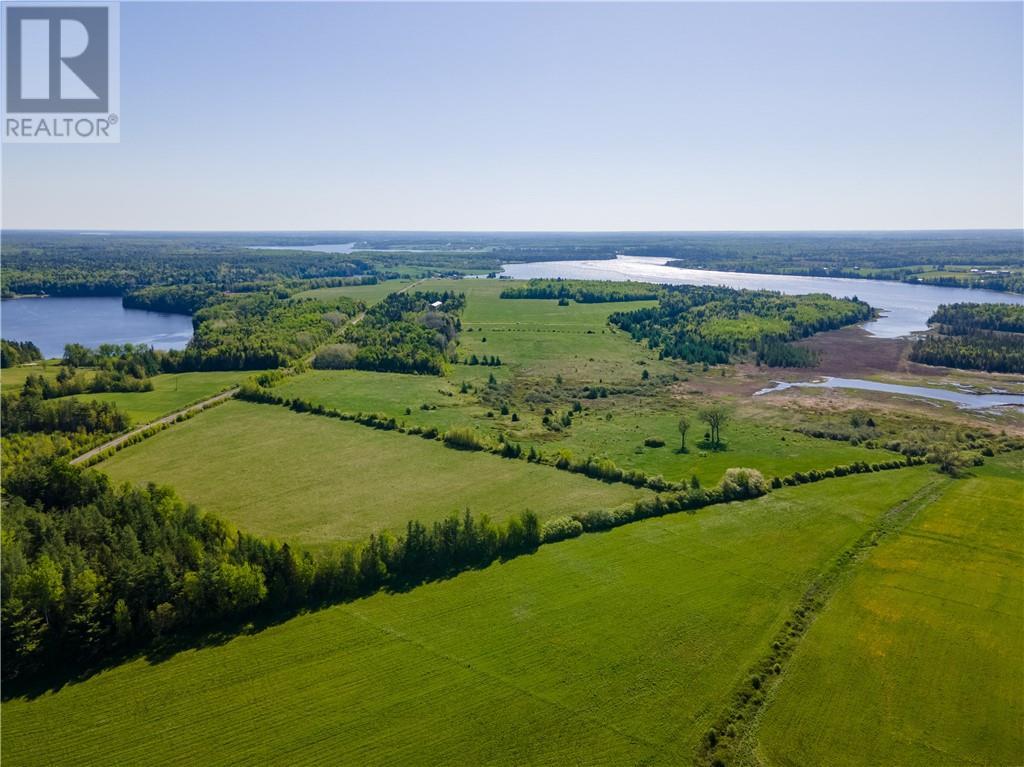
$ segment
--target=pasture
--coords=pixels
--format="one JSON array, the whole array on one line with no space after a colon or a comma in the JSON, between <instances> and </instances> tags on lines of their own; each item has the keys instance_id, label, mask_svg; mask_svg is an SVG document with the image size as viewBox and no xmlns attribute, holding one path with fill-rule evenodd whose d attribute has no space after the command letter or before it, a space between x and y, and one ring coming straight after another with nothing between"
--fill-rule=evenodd
<instances>
[{"instance_id":1,"label":"pasture","mask_svg":"<svg viewBox=\"0 0 1024 767\"><path fill-rule=\"evenodd\" d=\"M41 375L48 380L55 381L58 374L62 368L59 359L53 359L5 368L0 368L0 387L7 391L20 390L29 376L36 375Z\"/></svg>"},{"instance_id":2,"label":"pasture","mask_svg":"<svg viewBox=\"0 0 1024 767\"><path fill-rule=\"evenodd\" d=\"M110 392L74 395L79 399L88 399L113 403L132 419L133 424L145 424L197 402L211 397L224 390L241 383L258 371L227 371L223 372L196 372L156 375L151 378L154 387L152 391L142 392Z\"/></svg>"},{"instance_id":3,"label":"pasture","mask_svg":"<svg viewBox=\"0 0 1024 767\"><path fill-rule=\"evenodd\" d=\"M894 459L897 455L884 450L856 447L844 442L812 438L774 425L752 413L738 414L723 430L724 450L702 444L707 426L697 417L698 409L706 403L699 399L661 404L630 397L586 402L583 415L575 418L571 427L556 435L543 435L536 443L541 450L567 449L577 456L595 455L609 458L622 468L633 468L674 481L686 480L695 474L704 485L716 484L727 468L737 466L757 468L766 476L786 476L795 472L829 468L858 461L875 462ZM692 422L687 437L687 452L681 454L678 421L683 414ZM645 440L653 437L666 442L662 447L645 447ZM534 442L527 437L523 445Z\"/></svg>"},{"instance_id":4,"label":"pasture","mask_svg":"<svg viewBox=\"0 0 1024 767\"><path fill-rule=\"evenodd\" d=\"M555 299L500 299L501 290L523 283L489 280L431 280L422 284L424 289L460 291L466 293L466 307L463 313L460 356L467 357L473 354L500 357L504 363L513 365L520 376L551 379L560 374L567 383L590 384L639 381L645 366L652 372L672 372L677 367L673 362L657 360L657 354L635 342L625 333L607 327L607 316L616 311L654 306L652 301L558 305Z\"/></svg>"},{"instance_id":5,"label":"pasture","mask_svg":"<svg viewBox=\"0 0 1024 767\"><path fill-rule=\"evenodd\" d=\"M894 764L904 765L967 764L1024 764L1024 644L1024 592L1022 588L1024 505L1020 487L1021 465L1020 454L1010 454L972 471L973 476L955 481L940 500L923 510L903 533L882 543L856 570L816 621L794 655L761 725L756 753L771 765L829 764L833 765Z\"/></svg>"},{"instance_id":6,"label":"pasture","mask_svg":"<svg viewBox=\"0 0 1024 767\"><path fill-rule=\"evenodd\" d=\"M124 450L98 466L117 480L171 484L182 497L226 518L248 532L309 545L348 539L363 539L376 530L403 528L408 520L431 521L467 508L498 520L530 508L544 518L595 508L610 508L640 497L643 492L622 484L608 484L551 468L487 454L451 450L438 442L318 416L297 414L282 407L231 401Z\"/></svg>"},{"instance_id":7,"label":"pasture","mask_svg":"<svg viewBox=\"0 0 1024 767\"><path fill-rule=\"evenodd\" d=\"M539 552L394 595L386 593L312 613L225 643L149 660L141 658L35 698L6 701L3 706L5 757L12 765L241 763L364 764L690 764L700 737L785 619L809 581L884 512L937 478L925 467L782 489L762 499L650 520L540 548ZM239 408L234 402L203 418Z\"/></svg>"}]
</instances>

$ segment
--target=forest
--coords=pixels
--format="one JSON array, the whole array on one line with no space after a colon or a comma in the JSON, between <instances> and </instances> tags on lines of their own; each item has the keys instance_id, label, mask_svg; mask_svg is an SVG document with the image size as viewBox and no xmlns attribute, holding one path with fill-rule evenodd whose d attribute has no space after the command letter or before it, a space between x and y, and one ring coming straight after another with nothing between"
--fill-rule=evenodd
<instances>
[{"instance_id":1,"label":"forest","mask_svg":"<svg viewBox=\"0 0 1024 767\"><path fill-rule=\"evenodd\" d=\"M287 366L331 338L358 312L359 305L350 299L339 298L324 302L309 298L284 300L271 293L253 293L221 297L207 304L193 316L194 334L185 350L160 353L163 372L180 372L200 370L241 370L274 368Z\"/></svg>"},{"instance_id":2,"label":"forest","mask_svg":"<svg viewBox=\"0 0 1024 767\"><path fill-rule=\"evenodd\" d=\"M1024 373L1024 305L959 303L948 305L940 305L929 321L936 331L915 342L911 348L909 358L913 361L931 365L1005 373Z\"/></svg>"},{"instance_id":3,"label":"forest","mask_svg":"<svg viewBox=\"0 0 1024 767\"><path fill-rule=\"evenodd\" d=\"M856 299L838 299L822 294L788 296L767 291L739 291L718 287L668 286L656 307L611 314L609 321L627 332L637 341L646 342L651 349L659 349L661 356L711 365L728 363L732 357L753 353L759 362L772 366L811 366L817 361L809 351L789 346L787 342L869 319L873 310L865 303Z\"/></svg>"},{"instance_id":4,"label":"forest","mask_svg":"<svg viewBox=\"0 0 1024 767\"><path fill-rule=\"evenodd\" d=\"M134 233L107 239L70 233L4 232L2 296L39 293L68 296L123 295L151 286L190 283L222 290L265 289L287 282L303 281L316 288L326 281L356 277L382 277L405 273L459 274L471 271L496 272L502 263L615 258L616 254L666 258L673 266L734 271L880 279L1024 292L1024 253L1018 232L988 231L911 232L878 234L766 233L483 233L329 232L300 235L293 233L208 233L186 234ZM324 253L300 248L327 242L353 242L360 248L352 253ZM260 246L295 246L295 251L264 249Z\"/></svg>"},{"instance_id":5,"label":"forest","mask_svg":"<svg viewBox=\"0 0 1024 767\"><path fill-rule=\"evenodd\" d=\"M0 343L0 367L6 368L41 360L42 356L38 347L32 341L13 341L2 339Z\"/></svg>"},{"instance_id":6,"label":"forest","mask_svg":"<svg viewBox=\"0 0 1024 767\"><path fill-rule=\"evenodd\" d=\"M929 324L938 325L943 333L951 335L964 335L981 330L987 330L1014 333L1024 333L1024 305L996 303L985 304L971 303L941 304L929 319Z\"/></svg>"},{"instance_id":7,"label":"forest","mask_svg":"<svg viewBox=\"0 0 1024 767\"><path fill-rule=\"evenodd\" d=\"M464 296L448 291L433 292L392 293L379 303L368 309L360 322L349 325L344 332L344 342L329 346L317 353L313 366L321 369L354 369L439 375L443 374L449 362L455 360L455 342L461 326L459 316L464 304Z\"/></svg>"},{"instance_id":8,"label":"forest","mask_svg":"<svg viewBox=\"0 0 1024 767\"><path fill-rule=\"evenodd\" d=\"M130 306L149 308L146 304L157 302L175 306L177 312L190 293L209 290L265 289L283 280L347 277L373 272L372 265L344 254L251 250L236 239L215 235L127 235L109 239L57 233L5 232L3 254L2 296L44 294L56 296L123 296L150 286L199 286L161 293L143 294L130 300Z\"/></svg>"}]
</instances>

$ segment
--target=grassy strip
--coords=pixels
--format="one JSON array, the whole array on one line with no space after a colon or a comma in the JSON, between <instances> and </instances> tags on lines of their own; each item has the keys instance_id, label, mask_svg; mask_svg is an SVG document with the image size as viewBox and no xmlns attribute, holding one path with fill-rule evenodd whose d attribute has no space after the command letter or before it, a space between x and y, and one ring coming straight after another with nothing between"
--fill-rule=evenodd
<instances>
[{"instance_id":1,"label":"grassy strip","mask_svg":"<svg viewBox=\"0 0 1024 767\"><path fill-rule=\"evenodd\" d=\"M887 511L876 524L836 558L832 564L812 582L767 651L749 670L746 680L735 690L731 704L717 719L702 740L695 758L695 764L716 767L742 763L743 750L749 746L749 739L763 710L765 702L780 682L784 664L792 657L800 641L837 589L842 578L886 536L900 533L919 511L938 497L948 484L948 480L935 480L925 486L911 497Z\"/></svg>"}]
</instances>

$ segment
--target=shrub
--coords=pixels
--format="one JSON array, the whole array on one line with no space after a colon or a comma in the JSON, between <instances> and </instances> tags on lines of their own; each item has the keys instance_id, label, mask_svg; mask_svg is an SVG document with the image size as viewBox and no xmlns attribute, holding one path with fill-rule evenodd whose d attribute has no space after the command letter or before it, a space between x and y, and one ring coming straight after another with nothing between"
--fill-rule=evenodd
<instances>
[{"instance_id":1,"label":"shrub","mask_svg":"<svg viewBox=\"0 0 1024 767\"><path fill-rule=\"evenodd\" d=\"M465 427L451 429L445 433L443 439L444 443L450 447L467 450L485 450L489 448L477 433L470 428Z\"/></svg>"},{"instance_id":2,"label":"shrub","mask_svg":"<svg viewBox=\"0 0 1024 767\"><path fill-rule=\"evenodd\" d=\"M654 437L649 437L644 440L644 444L646 447L657 448L663 447L665 445L665 441L662 439Z\"/></svg>"},{"instance_id":3,"label":"shrub","mask_svg":"<svg viewBox=\"0 0 1024 767\"><path fill-rule=\"evenodd\" d=\"M326 346L316 353L312 366L317 369L346 369L354 366L358 349L356 345L351 343L340 343Z\"/></svg>"},{"instance_id":4,"label":"shrub","mask_svg":"<svg viewBox=\"0 0 1024 767\"><path fill-rule=\"evenodd\" d=\"M723 500L732 500L757 497L766 494L769 490L768 485L762 474L755 469L745 468L731 468L726 471L719 488Z\"/></svg>"},{"instance_id":5,"label":"shrub","mask_svg":"<svg viewBox=\"0 0 1024 767\"><path fill-rule=\"evenodd\" d=\"M580 521L571 517L562 517L549 520L544 523L542 529L542 542L549 543L567 539L581 535L584 530L583 526Z\"/></svg>"}]
</instances>

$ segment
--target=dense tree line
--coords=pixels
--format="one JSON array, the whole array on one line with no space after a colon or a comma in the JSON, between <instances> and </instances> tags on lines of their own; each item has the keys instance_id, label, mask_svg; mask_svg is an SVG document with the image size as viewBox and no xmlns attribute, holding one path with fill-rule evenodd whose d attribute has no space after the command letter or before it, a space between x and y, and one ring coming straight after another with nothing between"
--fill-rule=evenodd
<instances>
[{"instance_id":1,"label":"dense tree line","mask_svg":"<svg viewBox=\"0 0 1024 767\"><path fill-rule=\"evenodd\" d=\"M314 360L314 367L336 369L351 368L380 371L441 375L455 358L456 339L461 327L459 315L464 305L463 295L447 292L416 292L394 293L367 310L361 322L350 325L344 332L344 343L323 350Z\"/></svg>"},{"instance_id":2,"label":"dense tree line","mask_svg":"<svg viewBox=\"0 0 1024 767\"><path fill-rule=\"evenodd\" d=\"M988 334L979 331L966 335L947 336L930 335L912 345L909 356L911 360L925 364L1004 373L1024 373L1024 334Z\"/></svg>"},{"instance_id":3,"label":"dense tree line","mask_svg":"<svg viewBox=\"0 0 1024 767\"><path fill-rule=\"evenodd\" d=\"M10 341L3 338L0 342L0 367L5 368L42 360L42 353L34 343L27 341Z\"/></svg>"},{"instance_id":4,"label":"dense tree line","mask_svg":"<svg viewBox=\"0 0 1024 767\"><path fill-rule=\"evenodd\" d=\"M937 327L938 333L933 333L918 341L911 347L910 360L926 364L1007 373L1024 373L1024 305L1000 304L959 303L939 306L928 322Z\"/></svg>"},{"instance_id":5,"label":"dense tree line","mask_svg":"<svg viewBox=\"0 0 1024 767\"><path fill-rule=\"evenodd\" d=\"M3 295L26 294L45 294L57 296L121 296L149 286L198 285L222 291L236 291L248 284L266 285L280 281L348 277L373 272L372 264L348 254L339 254L249 249L246 243L260 238L251 236L241 238L209 234L199 235L110 235L102 238L59 233L13 233L5 233L4 250Z\"/></svg>"},{"instance_id":6,"label":"dense tree line","mask_svg":"<svg viewBox=\"0 0 1024 767\"><path fill-rule=\"evenodd\" d=\"M204 627L266 611L277 611L355 597L386 586L403 586L532 550L541 543L541 526L537 516L528 510L500 525L466 511L427 525L410 520L403 536L381 533L360 544L339 546L316 555L235 531L223 521L179 500L169 488L114 486L105 475L71 466L64 461L41 461L26 465L6 481L2 583L4 678L36 674L50 662L79 665L190 627Z\"/></svg>"},{"instance_id":7,"label":"dense tree line","mask_svg":"<svg viewBox=\"0 0 1024 767\"><path fill-rule=\"evenodd\" d=\"M1024 255L1019 234L1013 233L963 231L935 233L837 234L722 234L666 236L663 243L634 243L622 251L630 255L666 257L670 266L745 272L888 280L962 287L1024 292L1024 275L1017 271ZM968 266L980 267L975 271L968 270Z\"/></svg>"},{"instance_id":8,"label":"dense tree line","mask_svg":"<svg viewBox=\"0 0 1024 767\"><path fill-rule=\"evenodd\" d=\"M5 437L9 434L24 433L49 433L53 432L72 433L113 433L122 431L130 426L130 419L111 403L95 401L81 401L73 398L54 400L46 400L34 394L4 394L0 399L2 406L2 418Z\"/></svg>"},{"instance_id":9,"label":"dense tree line","mask_svg":"<svg viewBox=\"0 0 1024 767\"><path fill-rule=\"evenodd\" d=\"M145 287L125 294L122 299L122 305L126 308L168 313L193 315L218 292L215 288L206 285L181 284L177 285L162 285Z\"/></svg>"},{"instance_id":10,"label":"dense tree line","mask_svg":"<svg viewBox=\"0 0 1024 767\"><path fill-rule=\"evenodd\" d=\"M658 287L644 283L570 280L546 280L532 279L526 286L505 288L499 296L504 299L570 299L580 303L593 303L656 300L662 292Z\"/></svg>"},{"instance_id":11,"label":"dense tree line","mask_svg":"<svg viewBox=\"0 0 1024 767\"><path fill-rule=\"evenodd\" d=\"M929 324L936 324L941 326L944 333L950 335L965 335L981 330L998 331L1012 333L1024 333L1024 304L990 303L986 304L972 303L941 304L928 320Z\"/></svg>"},{"instance_id":12,"label":"dense tree line","mask_svg":"<svg viewBox=\"0 0 1024 767\"><path fill-rule=\"evenodd\" d=\"M812 350L784 342L776 338L758 341L755 346L757 363L766 365L770 367L816 367L819 361L819 355Z\"/></svg>"},{"instance_id":13,"label":"dense tree line","mask_svg":"<svg viewBox=\"0 0 1024 767\"><path fill-rule=\"evenodd\" d=\"M780 351L785 342L869 319L873 312L866 303L855 299L838 299L822 294L789 296L767 291L736 290L720 287L668 286L656 307L613 313L609 322L629 332L636 341L646 341L650 349L660 349L661 356L708 364L726 363L734 355L754 353L766 364L806 364L813 361L809 351Z\"/></svg>"}]
</instances>

